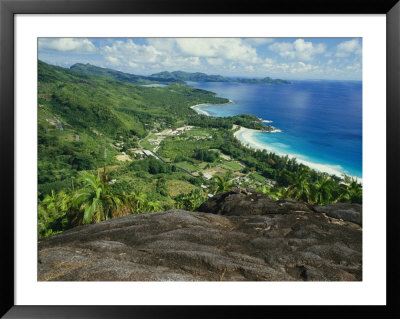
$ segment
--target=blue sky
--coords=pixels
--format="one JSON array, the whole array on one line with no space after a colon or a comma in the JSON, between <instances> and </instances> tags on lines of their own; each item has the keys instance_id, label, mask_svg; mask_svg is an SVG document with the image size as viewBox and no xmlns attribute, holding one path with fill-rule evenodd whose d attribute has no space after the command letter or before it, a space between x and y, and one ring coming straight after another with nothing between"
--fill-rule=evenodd
<instances>
[{"instance_id":1,"label":"blue sky","mask_svg":"<svg viewBox=\"0 0 400 319\"><path fill-rule=\"evenodd\" d=\"M226 76L257 77L269 77L287 79L320 79L343 80L362 80L362 38L356 38L38 38L38 57L45 62L65 67L69 67L75 63L86 63L118 70L129 73L147 75L163 71L173 71L180 70L190 72L203 72L209 74L220 74Z\"/></svg>"}]
</instances>

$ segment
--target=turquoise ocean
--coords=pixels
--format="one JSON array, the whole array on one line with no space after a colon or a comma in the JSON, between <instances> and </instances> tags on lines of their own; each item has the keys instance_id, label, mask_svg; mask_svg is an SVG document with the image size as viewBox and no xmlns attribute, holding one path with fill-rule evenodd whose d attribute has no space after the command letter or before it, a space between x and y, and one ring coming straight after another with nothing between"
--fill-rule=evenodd
<instances>
[{"instance_id":1,"label":"turquoise ocean","mask_svg":"<svg viewBox=\"0 0 400 319\"><path fill-rule=\"evenodd\" d=\"M218 117L223 117L241 114L252 114L263 120L265 125L271 125L278 129L275 133L257 132L247 132L238 136L243 142L257 148L263 148L281 155L287 154L314 168L338 175L345 174L362 178L362 81L292 81L292 84L282 85L250 84L223 82L187 82L188 85L214 92L219 96L232 100L233 104L217 105L202 105L195 108L197 112Z\"/></svg>"}]
</instances>

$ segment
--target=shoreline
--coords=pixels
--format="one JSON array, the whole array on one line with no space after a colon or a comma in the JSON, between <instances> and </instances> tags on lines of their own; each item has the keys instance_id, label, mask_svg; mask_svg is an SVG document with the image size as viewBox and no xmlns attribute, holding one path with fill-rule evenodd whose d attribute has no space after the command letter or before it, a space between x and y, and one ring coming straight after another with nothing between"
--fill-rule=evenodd
<instances>
[{"instance_id":1,"label":"shoreline","mask_svg":"<svg viewBox=\"0 0 400 319\"><path fill-rule=\"evenodd\" d=\"M209 116L211 116L208 112L202 109L201 110L201 106L205 106L209 104L203 103L201 104L199 104L191 106L189 107L192 109L198 114Z\"/></svg>"},{"instance_id":2,"label":"shoreline","mask_svg":"<svg viewBox=\"0 0 400 319\"><path fill-rule=\"evenodd\" d=\"M191 106L189 107L198 113L199 114L209 116L213 116L210 113L202 109L202 106L215 105L221 105L234 104L234 101L233 101L229 99L229 102L220 104L202 103Z\"/></svg>"},{"instance_id":3,"label":"shoreline","mask_svg":"<svg viewBox=\"0 0 400 319\"><path fill-rule=\"evenodd\" d=\"M301 159L291 154L283 153L276 150L275 149L257 141L254 136L255 133L269 133L253 129L249 129L241 126L235 126L234 129L238 127L240 129L234 132L234 137L240 141L242 145L248 148L255 150L265 150L269 152L273 152L280 156L285 156L287 155L290 159L295 158L297 162L305 165L317 171L327 173L331 175L335 175L341 178L345 173L341 172L342 167L338 165L337 166L333 165L317 163ZM362 183L362 178L348 174L345 174L351 177L356 179L360 183Z\"/></svg>"}]
</instances>

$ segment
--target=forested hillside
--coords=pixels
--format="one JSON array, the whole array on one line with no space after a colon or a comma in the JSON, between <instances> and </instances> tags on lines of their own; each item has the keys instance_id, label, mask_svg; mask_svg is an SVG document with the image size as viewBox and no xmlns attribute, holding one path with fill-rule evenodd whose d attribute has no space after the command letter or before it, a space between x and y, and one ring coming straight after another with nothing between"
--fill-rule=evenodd
<instances>
[{"instance_id":1,"label":"forested hillside","mask_svg":"<svg viewBox=\"0 0 400 319\"><path fill-rule=\"evenodd\" d=\"M94 169L105 163L110 164L116 160L112 156L119 152L110 145L116 140L120 142L124 141L125 148L134 147L138 139L144 137L152 128L157 127L161 129L171 127L182 121L185 116L196 113L188 107L200 103L225 103L229 100L215 97L213 93L177 84L162 88L150 88L119 81L107 77L93 76L69 69L49 65L39 60L38 65L38 118L39 194L48 194L51 188L57 188L64 187L66 183L70 184L69 178L75 175L77 170ZM104 158L105 152L109 155Z\"/></svg>"},{"instance_id":2,"label":"forested hillside","mask_svg":"<svg viewBox=\"0 0 400 319\"><path fill-rule=\"evenodd\" d=\"M130 74L106 68L103 68L89 64L76 63L70 67L73 70L79 71L85 73L93 75L107 76L115 79L121 81L136 84L167 83L183 83L183 80L178 80L171 78L159 77L155 76L153 77L149 77L138 75Z\"/></svg>"}]
</instances>

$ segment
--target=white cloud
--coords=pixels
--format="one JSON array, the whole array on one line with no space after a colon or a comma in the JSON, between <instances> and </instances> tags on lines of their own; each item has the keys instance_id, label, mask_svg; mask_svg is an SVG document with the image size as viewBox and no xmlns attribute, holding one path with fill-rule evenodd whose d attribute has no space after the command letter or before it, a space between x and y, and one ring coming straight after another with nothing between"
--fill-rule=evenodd
<instances>
[{"instance_id":1,"label":"white cloud","mask_svg":"<svg viewBox=\"0 0 400 319\"><path fill-rule=\"evenodd\" d=\"M301 72L301 73L306 72L311 72L309 71L315 72L319 70L319 66L310 64L306 64L302 62L297 62L297 64L293 64L291 70L292 73L296 73Z\"/></svg>"},{"instance_id":2,"label":"white cloud","mask_svg":"<svg viewBox=\"0 0 400 319\"><path fill-rule=\"evenodd\" d=\"M92 53L96 51L96 47L94 45L90 40L82 38L39 38L38 44L39 50L58 51L64 52L87 53Z\"/></svg>"},{"instance_id":3,"label":"white cloud","mask_svg":"<svg viewBox=\"0 0 400 319\"><path fill-rule=\"evenodd\" d=\"M352 40L341 42L337 47L336 56L339 57L347 57L351 55L351 54L360 55L362 50L361 45L358 39L352 39Z\"/></svg>"},{"instance_id":4,"label":"white cloud","mask_svg":"<svg viewBox=\"0 0 400 319\"><path fill-rule=\"evenodd\" d=\"M175 39L171 38L148 38L147 40L148 44L160 51L165 52L173 52L177 50L177 45Z\"/></svg>"},{"instance_id":5,"label":"white cloud","mask_svg":"<svg viewBox=\"0 0 400 319\"><path fill-rule=\"evenodd\" d=\"M276 61L270 58L266 58L263 63L262 66L263 67L269 70L275 69L275 67Z\"/></svg>"},{"instance_id":6,"label":"white cloud","mask_svg":"<svg viewBox=\"0 0 400 319\"><path fill-rule=\"evenodd\" d=\"M356 64L346 66L346 70L351 71L359 71L361 70L361 66L360 63L354 63Z\"/></svg>"},{"instance_id":7,"label":"white cloud","mask_svg":"<svg viewBox=\"0 0 400 319\"><path fill-rule=\"evenodd\" d=\"M289 58L290 59L295 59L308 61L313 59L316 54L320 54L325 52L326 48L325 44L320 43L320 44L315 45L311 42L304 41L303 39L296 39L293 43L285 42L276 42L269 46L270 50L279 54L280 56Z\"/></svg>"},{"instance_id":8,"label":"white cloud","mask_svg":"<svg viewBox=\"0 0 400 319\"><path fill-rule=\"evenodd\" d=\"M176 56L172 57L168 56L165 56L159 64L165 67L177 69L191 67L199 66L200 64L200 59L197 57L180 57Z\"/></svg>"},{"instance_id":9,"label":"white cloud","mask_svg":"<svg viewBox=\"0 0 400 319\"><path fill-rule=\"evenodd\" d=\"M107 61L108 61L113 65L119 65L120 63L119 59L111 56L106 56L108 57L105 57Z\"/></svg>"},{"instance_id":10,"label":"white cloud","mask_svg":"<svg viewBox=\"0 0 400 319\"><path fill-rule=\"evenodd\" d=\"M196 67L200 67L201 63L200 58L196 56L189 56L180 54L179 49L177 52L177 47L174 39L154 39L148 39L147 44L140 44L136 43L131 39L124 41L118 40L102 48L101 53L111 66L118 65L124 69L132 73L137 72L147 74L153 72L159 72L160 68L166 70L193 69Z\"/></svg>"},{"instance_id":11,"label":"white cloud","mask_svg":"<svg viewBox=\"0 0 400 319\"><path fill-rule=\"evenodd\" d=\"M255 70L253 65L249 65L245 66L245 69L248 71L254 72L254 70Z\"/></svg>"},{"instance_id":12,"label":"white cloud","mask_svg":"<svg viewBox=\"0 0 400 319\"><path fill-rule=\"evenodd\" d=\"M158 72L157 68L161 68L169 71L176 70L182 70L192 72L198 71L209 72L222 72L234 64L237 70L245 70L246 66L253 65L249 70L263 61L257 54L256 49L241 39L237 38L152 38L143 43L138 43L131 39L125 41L117 40L99 50L110 66L118 65L125 68L130 67L132 73L137 72L141 73Z\"/></svg>"},{"instance_id":13,"label":"white cloud","mask_svg":"<svg viewBox=\"0 0 400 319\"><path fill-rule=\"evenodd\" d=\"M131 61L127 64L131 67L134 68L138 67L138 64Z\"/></svg>"},{"instance_id":14,"label":"white cloud","mask_svg":"<svg viewBox=\"0 0 400 319\"><path fill-rule=\"evenodd\" d=\"M39 43L39 55L49 62L49 57L58 57L56 63L66 65L67 59L76 62L87 62L101 66L113 68L125 72L139 74L150 74L166 70L171 71L180 70L190 72L202 72L210 74L218 74L234 76L243 76L250 75L263 77L267 76L289 78L325 78L335 74L352 75L359 75L361 71L361 39L345 39L329 52L324 42L318 43L314 40L304 39L296 39L290 41L283 39L257 38L173 38L125 39L117 38L93 42L84 38L40 38ZM95 60L92 55L87 55L88 61L79 54L95 52Z\"/></svg>"},{"instance_id":15,"label":"white cloud","mask_svg":"<svg viewBox=\"0 0 400 319\"><path fill-rule=\"evenodd\" d=\"M107 60L111 57L127 63L131 62L136 63L153 63L158 62L163 53L154 47L150 45L143 45L137 44L130 39L125 42L123 41L116 41L110 46L105 46L102 51L102 53Z\"/></svg>"},{"instance_id":16,"label":"white cloud","mask_svg":"<svg viewBox=\"0 0 400 319\"><path fill-rule=\"evenodd\" d=\"M278 63L275 61L270 59L266 59L266 62L262 65L265 69L265 70L271 74L281 74L283 73L293 75L298 75L300 74L309 76L312 74L322 73L323 69L318 65L309 63L305 63L300 61L298 62L282 63Z\"/></svg>"},{"instance_id":17,"label":"white cloud","mask_svg":"<svg viewBox=\"0 0 400 319\"><path fill-rule=\"evenodd\" d=\"M209 64L214 66L219 65L223 65L224 61L223 59L219 58L208 58L206 59Z\"/></svg>"},{"instance_id":18,"label":"white cloud","mask_svg":"<svg viewBox=\"0 0 400 319\"><path fill-rule=\"evenodd\" d=\"M226 59L234 61L244 61L253 63L259 61L259 58L255 49L247 43L240 39L236 38L177 38L176 41L182 53L192 56L211 58L210 57Z\"/></svg>"},{"instance_id":19,"label":"white cloud","mask_svg":"<svg viewBox=\"0 0 400 319\"><path fill-rule=\"evenodd\" d=\"M284 42L277 42L269 46L269 48L270 50L278 53L283 57L295 58L295 53L293 49L293 45L292 43Z\"/></svg>"},{"instance_id":20,"label":"white cloud","mask_svg":"<svg viewBox=\"0 0 400 319\"><path fill-rule=\"evenodd\" d=\"M271 43L275 40L272 38L244 38L243 40L251 45L256 45L254 46L270 43Z\"/></svg>"}]
</instances>

